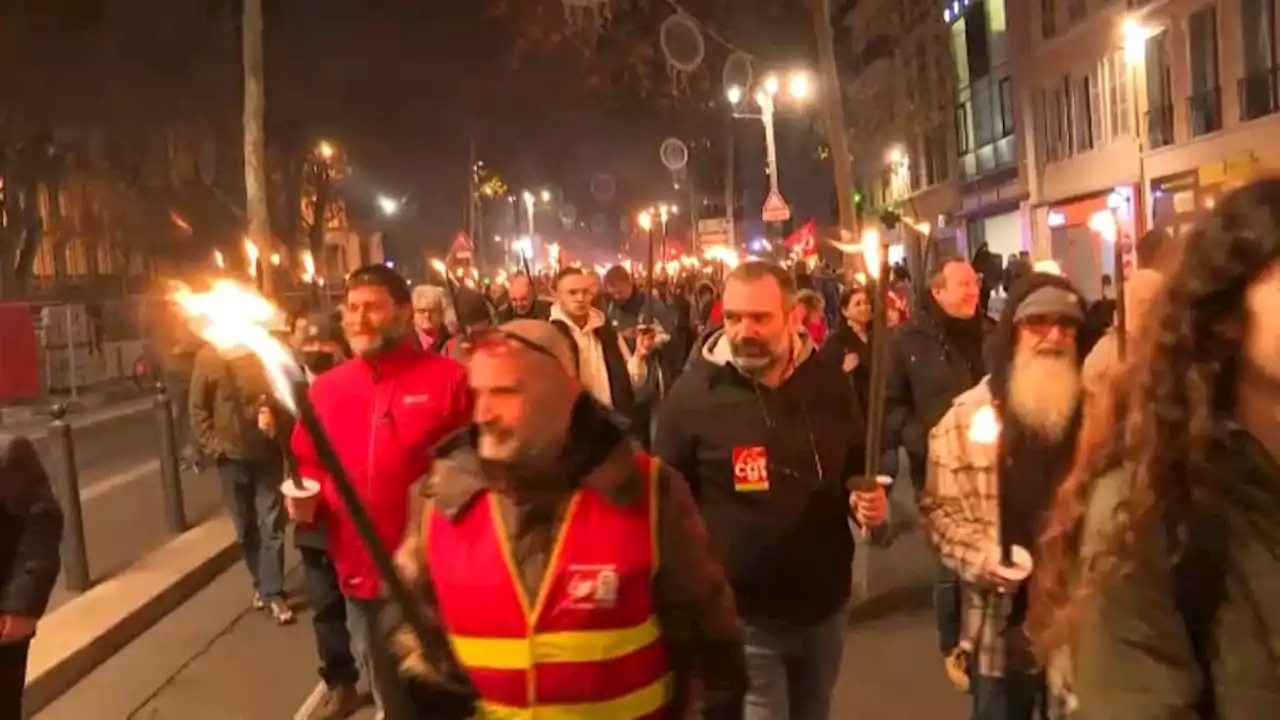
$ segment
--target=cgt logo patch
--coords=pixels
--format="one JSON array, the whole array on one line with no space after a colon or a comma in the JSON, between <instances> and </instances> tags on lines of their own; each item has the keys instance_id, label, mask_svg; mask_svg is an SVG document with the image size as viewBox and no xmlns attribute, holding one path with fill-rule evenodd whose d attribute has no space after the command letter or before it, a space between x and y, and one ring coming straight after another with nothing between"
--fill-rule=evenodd
<instances>
[{"instance_id":1,"label":"cgt logo patch","mask_svg":"<svg viewBox=\"0 0 1280 720\"><path fill-rule=\"evenodd\" d=\"M744 447L735 447L733 451L733 477L734 487L737 492L757 492L769 490L770 486L766 448L762 446L746 446Z\"/></svg>"},{"instance_id":2,"label":"cgt logo patch","mask_svg":"<svg viewBox=\"0 0 1280 720\"><path fill-rule=\"evenodd\" d=\"M564 604L568 608L582 610L613 609L617 602L619 579L616 565L571 565L567 568L568 580L566 585L568 598Z\"/></svg>"}]
</instances>

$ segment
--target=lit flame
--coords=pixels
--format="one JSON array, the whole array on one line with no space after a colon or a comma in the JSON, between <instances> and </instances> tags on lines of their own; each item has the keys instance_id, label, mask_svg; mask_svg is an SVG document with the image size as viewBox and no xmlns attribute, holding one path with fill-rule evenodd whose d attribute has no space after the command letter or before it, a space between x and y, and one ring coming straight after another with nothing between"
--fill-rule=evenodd
<instances>
[{"instance_id":1,"label":"lit flame","mask_svg":"<svg viewBox=\"0 0 1280 720\"><path fill-rule=\"evenodd\" d=\"M1118 236L1119 230L1114 213L1108 210L1104 210L1093 213L1088 220L1087 227L1094 232L1101 236L1103 240L1109 243L1115 243Z\"/></svg>"},{"instance_id":2,"label":"lit flame","mask_svg":"<svg viewBox=\"0 0 1280 720\"><path fill-rule=\"evenodd\" d=\"M257 356L263 365L276 398L295 415L297 411L292 384L299 376L299 369L288 349L270 333L268 326L280 315L278 308L261 295L230 280L217 280L207 292L197 292L181 283L170 297L186 316L195 332L222 354L244 348Z\"/></svg>"},{"instance_id":3,"label":"lit flame","mask_svg":"<svg viewBox=\"0 0 1280 720\"><path fill-rule=\"evenodd\" d=\"M995 409L990 405L984 405L975 412L971 419L967 435L971 442L988 445L992 445L999 441L1001 430L1001 424Z\"/></svg>"},{"instance_id":4,"label":"lit flame","mask_svg":"<svg viewBox=\"0 0 1280 720\"><path fill-rule=\"evenodd\" d=\"M221 251L215 249L213 252L214 261L217 267L221 269L225 269L225 259Z\"/></svg>"},{"instance_id":5,"label":"lit flame","mask_svg":"<svg viewBox=\"0 0 1280 720\"><path fill-rule=\"evenodd\" d=\"M280 253L276 252L271 255L270 261L272 265L277 267L281 265L282 258Z\"/></svg>"},{"instance_id":6,"label":"lit flame","mask_svg":"<svg viewBox=\"0 0 1280 720\"><path fill-rule=\"evenodd\" d=\"M302 255L303 272L302 277L303 282L310 283L314 282L316 277L316 266L314 257L310 251L304 251Z\"/></svg>"},{"instance_id":7,"label":"lit flame","mask_svg":"<svg viewBox=\"0 0 1280 720\"><path fill-rule=\"evenodd\" d=\"M870 277L878 279L880 273L882 260L881 255L881 237L879 231L874 228L867 228L862 235L861 249L866 270Z\"/></svg>"},{"instance_id":8,"label":"lit flame","mask_svg":"<svg viewBox=\"0 0 1280 720\"><path fill-rule=\"evenodd\" d=\"M248 261L249 269L250 273L253 277L257 276L259 257L260 259L260 249L247 236L243 242L244 248Z\"/></svg>"},{"instance_id":9,"label":"lit flame","mask_svg":"<svg viewBox=\"0 0 1280 720\"><path fill-rule=\"evenodd\" d=\"M169 216L172 223L186 234L191 234L193 230L191 226L185 218L176 211L170 210L169 212Z\"/></svg>"},{"instance_id":10,"label":"lit flame","mask_svg":"<svg viewBox=\"0 0 1280 720\"><path fill-rule=\"evenodd\" d=\"M501 285L506 285L508 280L508 273L504 270L498 270L496 277L496 282Z\"/></svg>"},{"instance_id":11,"label":"lit flame","mask_svg":"<svg viewBox=\"0 0 1280 720\"><path fill-rule=\"evenodd\" d=\"M666 263L665 268L667 274L673 276L678 275L681 268L681 262L673 260Z\"/></svg>"},{"instance_id":12,"label":"lit flame","mask_svg":"<svg viewBox=\"0 0 1280 720\"><path fill-rule=\"evenodd\" d=\"M1037 273L1043 273L1056 275L1061 277L1064 276L1063 272L1059 264L1053 260L1049 259L1035 262L1033 266L1033 271Z\"/></svg>"},{"instance_id":13,"label":"lit flame","mask_svg":"<svg viewBox=\"0 0 1280 720\"><path fill-rule=\"evenodd\" d=\"M737 267L740 263L740 258L738 252L732 249L721 246L712 246L705 249L703 255L706 260L723 263L727 267L731 269Z\"/></svg>"},{"instance_id":14,"label":"lit flame","mask_svg":"<svg viewBox=\"0 0 1280 720\"><path fill-rule=\"evenodd\" d=\"M447 279L449 276L447 267L444 262L437 258L431 258L429 263L433 270Z\"/></svg>"}]
</instances>

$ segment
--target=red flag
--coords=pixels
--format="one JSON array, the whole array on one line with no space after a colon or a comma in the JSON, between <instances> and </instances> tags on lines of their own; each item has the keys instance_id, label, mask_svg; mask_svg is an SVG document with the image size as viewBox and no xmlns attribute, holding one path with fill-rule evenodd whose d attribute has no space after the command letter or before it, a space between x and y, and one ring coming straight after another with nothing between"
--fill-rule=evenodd
<instances>
[{"instance_id":1,"label":"red flag","mask_svg":"<svg viewBox=\"0 0 1280 720\"><path fill-rule=\"evenodd\" d=\"M815 220L811 219L794 231L785 241L788 248L795 254L802 258L809 258L818 254L816 224Z\"/></svg>"}]
</instances>

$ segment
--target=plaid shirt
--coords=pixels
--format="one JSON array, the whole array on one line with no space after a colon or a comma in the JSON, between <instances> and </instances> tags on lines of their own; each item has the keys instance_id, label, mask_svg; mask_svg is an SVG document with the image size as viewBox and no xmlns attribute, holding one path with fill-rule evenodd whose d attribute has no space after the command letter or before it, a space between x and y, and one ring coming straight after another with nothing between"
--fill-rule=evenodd
<instances>
[{"instance_id":1,"label":"plaid shirt","mask_svg":"<svg viewBox=\"0 0 1280 720\"><path fill-rule=\"evenodd\" d=\"M971 664L981 676L1003 677L1006 663L1005 645L1001 634L1011 610L1011 596L996 593L982 582L981 575L988 554L998 543L999 510L997 472L997 445L971 442L968 435L973 416L979 408L992 403L991 393L986 379L956 398L945 416L930 432L926 487L920 500L920 510L930 541L938 551L944 564L958 575L961 581L962 609L961 645L971 651Z\"/></svg>"}]
</instances>

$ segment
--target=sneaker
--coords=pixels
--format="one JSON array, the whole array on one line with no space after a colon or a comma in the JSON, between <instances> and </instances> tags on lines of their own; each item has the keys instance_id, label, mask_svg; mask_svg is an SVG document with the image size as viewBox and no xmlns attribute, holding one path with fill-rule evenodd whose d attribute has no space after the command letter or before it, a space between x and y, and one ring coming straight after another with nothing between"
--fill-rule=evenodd
<instances>
[{"instance_id":1,"label":"sneaker","mask_svg":"<svg viewBox=\"0 0 1280 720\"><path fill-rule=\"evenodd\" d=\"M255 591L253 597L252 606L254 610L261 610L265 608L265 603L262 597L258 591Z\"/></svg>"},{"instance_id":2,"label":"sneaker","mask_svg":"<svg viewBox=\"0 0 1280 720\"><path fill-rule=\"evenodd\" d=\"M307 720L344 720L362 707L364 703L354 684L328 687L309 716Z\"/></svg>"},{"instance_id":3,"label":"sneaker","mask_svg":"<svg viewBox=\"0 0 1280 720\"><path fill-rule=\"evenodd\" d=\"M279 625L287 625L292 624L295 620L295 614L286 602L280 598L274 598L266 602L266 609L274 621Z\"/></svg>"}]
</instances>

